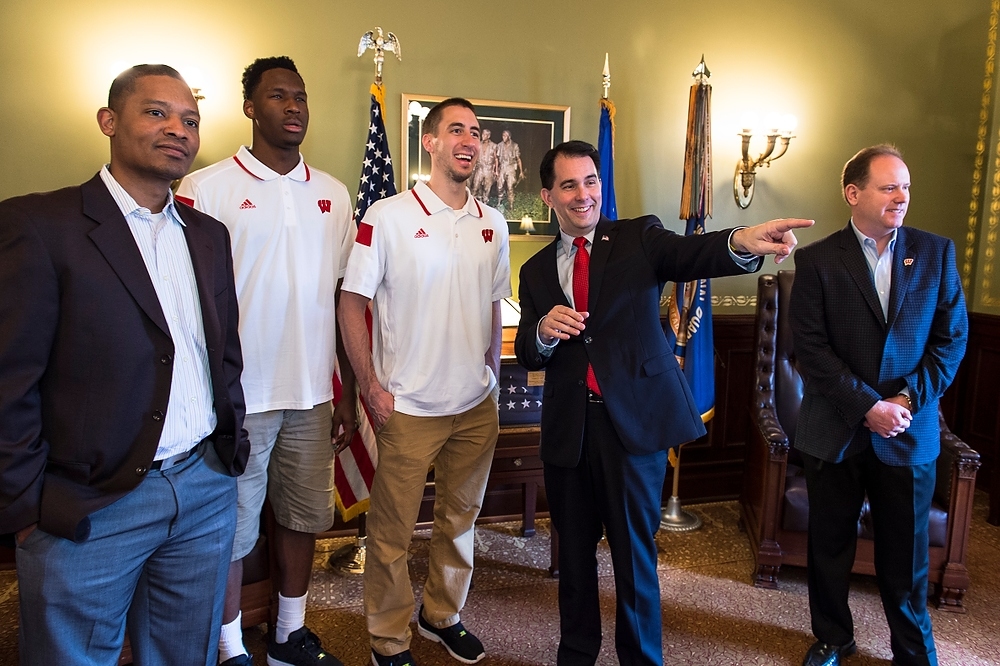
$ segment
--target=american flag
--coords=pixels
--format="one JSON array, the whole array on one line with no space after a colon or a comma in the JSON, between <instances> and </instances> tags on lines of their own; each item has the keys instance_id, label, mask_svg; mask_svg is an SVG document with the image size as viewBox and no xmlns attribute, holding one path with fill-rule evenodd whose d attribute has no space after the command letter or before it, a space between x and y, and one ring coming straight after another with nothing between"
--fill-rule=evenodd
<instances>
[{"instance_id":1,"label":"american flag","mask_svg":"<svg viewBox=\"0 0 1000 666\"><path fill-rule=\"evenodd\" d=\"M335 490L337 506L345 522L368 510L370 491L377 462L377 453L375 431L364 399L358 396L362 408L357 430L349 447L338 455L338 464L335 469ZM396 194L394 176L384 123L384 87L378 83L373 83L371 89L370 122L354 217L355 224L360 223L370 205L376 201ZM339 401L342 392L338 374L334 378L335 402ZM372 324L370 310L366 318L370 337Z\"/></svg>"},{"instance_id":2,"label":"american flag","mask_svg":"<svg viewBox=\"0 0 1000 666\"><path fill-rule=\"evenodd\" d=\"M498 400L499 412L499 418L501 425L536 424L540 423L542 399L542 388L541 381L529 381L529 372L516 364L509 364L503 363L500 370L500 392Z\"/></svg>"},{"instance_id":3,"label":"american flag","mask_svg":"<svg viewBox=\"0 0 1000 666\"><path fill-rule=\"evenodd\" d=\"M370 205L376 201L396 194L393 170L384 123L384 87L380 84L373 84L371 90L371 105L369 131L355 210L355 222L360 223Z\"/></svg>"}]
</instances>

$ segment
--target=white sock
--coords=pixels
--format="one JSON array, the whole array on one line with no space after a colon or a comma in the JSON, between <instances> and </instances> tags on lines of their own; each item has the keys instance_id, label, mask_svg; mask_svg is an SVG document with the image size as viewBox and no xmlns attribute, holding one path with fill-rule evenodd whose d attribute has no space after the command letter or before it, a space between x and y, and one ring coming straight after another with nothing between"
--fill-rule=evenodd
<instances>
[{"instance_id":1,"label":"white sock","mask_svg":"<svg viewBox=\"0 0 1000 666\"><path fill-rule=\"evenodd\" d=\"M229 659L248 653L244 646L241 625L242 612L239 612L235 620L222 626L219 647L219 662L220 664Z\"/></svg>"},{"instance_id":2,"label":"white sock","mask_svg":"<svg viewBox=\"0 0 1000 666\"><path fill-rule=\"evenodd\" d=\"M279 593L278 617L275 627L275 643L286 643L290 634L303 627L305 623L306 603L308 593L296 598L285 597Z\"/></svg>"}]
</instances>

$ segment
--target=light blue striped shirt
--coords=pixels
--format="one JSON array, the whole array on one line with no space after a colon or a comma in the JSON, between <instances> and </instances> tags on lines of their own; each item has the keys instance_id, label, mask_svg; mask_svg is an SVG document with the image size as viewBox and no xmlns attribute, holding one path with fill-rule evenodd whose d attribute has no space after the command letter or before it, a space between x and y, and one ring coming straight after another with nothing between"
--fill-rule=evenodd
<instances>
[{"instance_id":1,"label":"light blue striped shirt","mask_svg":"<svg viewBox=\"0 0 1000 666\"><path fill-rule=\"evenodd\" d=\"M885 321L887 319L888 307L891 284L891 270L897 233L897 228L892 231L891 238L884 251L879 256L876 241L862 234L851 220L851 227L858 239L872 276Z\"/></svg>"},{"instance_id":2,"label":"light blue striped shirt","mask_svg":"<svg viewBox=\"0 0 1000 666\"><path fill-rule=\"evenodd\" d=\"M187 451L214 431L217 425L202 313L192 261L183 229L184 224L176 210L172 193L168 193L168 202L160 214L152 214L150 210L139 205L114 178L106 165L99 174L122 213L136 242L155 290L174 345L171 387L163 428L154 459L159 460Z\"/></svg>"}]
</instances>

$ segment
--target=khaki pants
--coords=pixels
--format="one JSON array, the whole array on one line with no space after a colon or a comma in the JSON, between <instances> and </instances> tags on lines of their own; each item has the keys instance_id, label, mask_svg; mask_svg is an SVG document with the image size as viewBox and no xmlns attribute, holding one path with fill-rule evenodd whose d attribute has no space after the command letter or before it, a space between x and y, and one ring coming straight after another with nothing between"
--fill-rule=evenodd
<instances>
[{"instance_id":1,"label":"khaki pants","mask_svg":"<svg viewBox=\"0 0 1000 666\"><path fill-rule=\"evenodd\" d=\"M480 511L499 430L496 399L489 395L479 405L462 414L444 417L416 417L394 412L377 435L379 459L370 498L364 596L366 616L372 647L382 655L393 655L409 649L411 637L410 623L415 603L407 566L407 555L423 494L428 470L433 463L435 471L435 493L434 518L429 557L429 571L423 594L424 618L438 628L457 623L470 587L473 568L474 522Z\"/></svg>"}]
</instances>

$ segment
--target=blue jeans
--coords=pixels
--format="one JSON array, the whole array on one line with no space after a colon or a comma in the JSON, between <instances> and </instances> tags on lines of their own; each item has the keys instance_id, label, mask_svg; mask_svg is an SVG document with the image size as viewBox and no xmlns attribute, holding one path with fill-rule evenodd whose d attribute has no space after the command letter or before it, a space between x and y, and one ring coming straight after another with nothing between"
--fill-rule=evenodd
<instances>
[{"instance_id":1,"label":"blue jeans","mask_svg":"<svg viewBox=\"0 0 1000 666\"><path fill-rule=\"evenodd\" d=\"M117 663L125 635L126 619L136 666L216 664L224 594L235 527L236 479L225 474L211 444L205 444L197 455L165 471L154 470L129 494L90 515L91 531L89 539L79 544L35 529L16 550L20 600L20 663L25 666L61 664L112 666Z\"/></svg>"}]
</instances>

